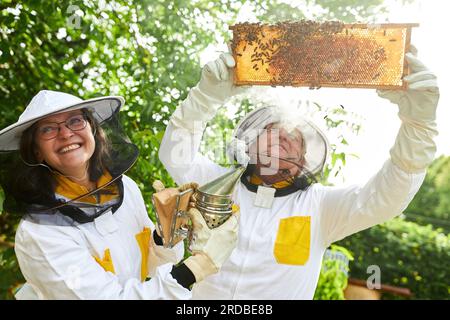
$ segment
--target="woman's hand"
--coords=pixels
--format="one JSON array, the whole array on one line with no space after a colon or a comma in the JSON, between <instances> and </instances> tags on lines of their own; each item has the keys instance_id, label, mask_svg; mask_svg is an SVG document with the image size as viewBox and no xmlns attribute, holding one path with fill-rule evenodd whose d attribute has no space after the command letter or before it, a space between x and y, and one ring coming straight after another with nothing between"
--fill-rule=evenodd
<instances>
[{"instance_id":1,"label":"woman's hand","mask_svg":"<svg viewBox=\"0 0 450 320\"><path fill-rule=\"evenodd\" d=\"M175 234L176 231L184 227L188 224L189 217L187 215L175 216L178 211L187 212L192 200L191 198L199 184L192 182L176 188L165 188L163 183L157 179L152 185L156 192L153 196L153 204L156 212L157 224L156 229L157 233L163 240L164 245L173 246L182 240L185 237ZM172 225L174 222L176 218L174 230L172 230Z\"/></svg>"}]
</instances>

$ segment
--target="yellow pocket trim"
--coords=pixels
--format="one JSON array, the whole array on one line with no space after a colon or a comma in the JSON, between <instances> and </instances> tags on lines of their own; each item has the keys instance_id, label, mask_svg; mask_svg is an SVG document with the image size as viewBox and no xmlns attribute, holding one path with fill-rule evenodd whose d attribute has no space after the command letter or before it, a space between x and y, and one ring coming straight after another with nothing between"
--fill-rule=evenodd
<instances>
[{"instance_id":1,"label":"yellow pocket trim","mask_svg":"<svg viewBox=\"0 0 450 320\"><path fill-rule=\"evenodd\" d=\"M281 219L280 221L274 248L274 256L277 262L281 264L296 265L303 265L309 260L310 244L310 216L297 216Z\"/></svg>"},{"instance_id":2,"label":"yellow pocket trim","mask_svg":"<svg viewBox=\"0 0 450 320\"><path fill-rule=\"evenodd\" d=\"M148 263L149 250L150 246L150 241L151 233L150 228L146 227L144 227L143 231L135 235L135 237L139 246L141 253L141 281L143 282L145 281L147 277L149 272Z\"/></svg>"},{"instance_id":3,"label":"yellow pocket trim","mask_svg":"<svg viewBox=\"0 0 450 320\"><path fill-rule=\"evenodd\" d=\"M111 273L115 274L115 271L113 263L110 252L110 249L106 249L104 252L104 258L102 259L99 258L94 256L95 259L98 264L106 271L113 272Z\"/></svg>"}]
</instances>

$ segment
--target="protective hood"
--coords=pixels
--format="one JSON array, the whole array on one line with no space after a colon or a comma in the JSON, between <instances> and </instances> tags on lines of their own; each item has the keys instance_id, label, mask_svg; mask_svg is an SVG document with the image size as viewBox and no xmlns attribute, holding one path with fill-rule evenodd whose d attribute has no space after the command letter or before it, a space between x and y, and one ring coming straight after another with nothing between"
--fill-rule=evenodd
<instances>
[{"instance_id":1,"label":"protective hood","mask_svg":"<svg viewBox=\"0 0 450 320\"><path fill-rule=\"evenodd\" d=\"M38 220L54 224L66 224L90 222L108 210L116 210L122 202L123 196L122 175L136 162L139 152L137 146L131 143L120 124L119 111L124 101L122 97L107 97L84 101L73 96L58 92L42 91L31 102L17 123L1 131L4 138L6 133L9 139L0 139L0 182L5 195L4 209L11 213L22 215L29 214L36 216ZM27 131L34 136L33 124L49 115L77 109L81 109L92 127L96 127L93 133L95 141L95 151L89 162L88 173L91 181L96 182L95 190L90 190L77 184L74 180L62 174L44 162L40 163L34 158L28 150L18 150L23 133ZM23 122L24 114L28 115ZM40 107L45 110L39 111Z\"/></svg>"},{"instance_id":2,"label":"protective hood","mask_svg":"<svg viewBox=\"0 0 450 320\"><path fill-rule=\"evenodd\" d=\"M228 148L228 154L233 161L237 159L239 163L246 162L252 164L255 160L254 153L256 149L254 148L258 137L265 135L268 128L274 128L278 130L281 138L282 131L291 136L299 135L299 149L302 153L302 157L298 158L298 165L302 167L302 174L313 176L322 173L323 168L329 154L329 143L324 133L308 118L288 109L274 106L265 106L255 110L247 115L241 121L236 128L233 135L233 139ZM286 159L280 152L279 156L271 156L280 160L292 161L294 159ZM259 152L258 156L269 156Z\"/></svg>"}]
</instances>

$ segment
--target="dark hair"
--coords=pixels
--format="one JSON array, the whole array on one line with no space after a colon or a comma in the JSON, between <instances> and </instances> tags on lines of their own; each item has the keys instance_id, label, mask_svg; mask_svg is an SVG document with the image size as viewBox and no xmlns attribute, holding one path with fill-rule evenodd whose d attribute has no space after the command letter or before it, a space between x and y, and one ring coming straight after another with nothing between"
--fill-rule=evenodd
<instances>
[{"instance_id":1,"label":"dark hair","mask_svg":"<svg viewBox=\"0 0 450 320\"><path fill-rule=\"evenodd\" d=\"M24 163L33 164L38 164L39 161L36 156L37 144L36 145L35 133L37 126L35 124L23 132L20 142L20 157L22 158L11 182L11 191L16 201L32 204L47 204L55 199L54 193L56 186L56 181L53 174L48 168L41 166L31 166ZM95 119L90 110L83 108L81 110L86 119L89 123L94 134L95 146L94 152L89 161L89 177L91 181L97 181L107 168L106 165L110 159L110 143L104 131Z\"/></svg>"}]
</instances>

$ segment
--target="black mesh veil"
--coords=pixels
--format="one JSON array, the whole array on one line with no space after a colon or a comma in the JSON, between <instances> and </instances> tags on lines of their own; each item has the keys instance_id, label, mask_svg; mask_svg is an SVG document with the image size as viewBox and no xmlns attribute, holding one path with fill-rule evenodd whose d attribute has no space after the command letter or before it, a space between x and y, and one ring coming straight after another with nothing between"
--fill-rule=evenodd
<instances>
[{"instance_id":1,"label":"black mesh veil","mask_svg":"<svg viewBox=\"0 0 450 320\"><path fill-rule=\"evenodd\" d=\"M93 191L77 192L61 192L61 181L71 184L68 179L45 163L38 163L25 150L0 151L0 182L5 198L3 206L7 212L37 220L41 223L64 225L70 225L76 223L84 223L92 221L107 210L115 211L122 203L123 195L122 175L131 168L137 159L139 152L137 146L130 141L120 123L119 115L120 101L112 99L107 101L100 107L80 104L80 108L93 129L95 141L95 148L94 155L91 159L88 170L91 181L96 181L96 187ZM26 130L34 130L32 126Z\"/></svg>"}]
</instances>

